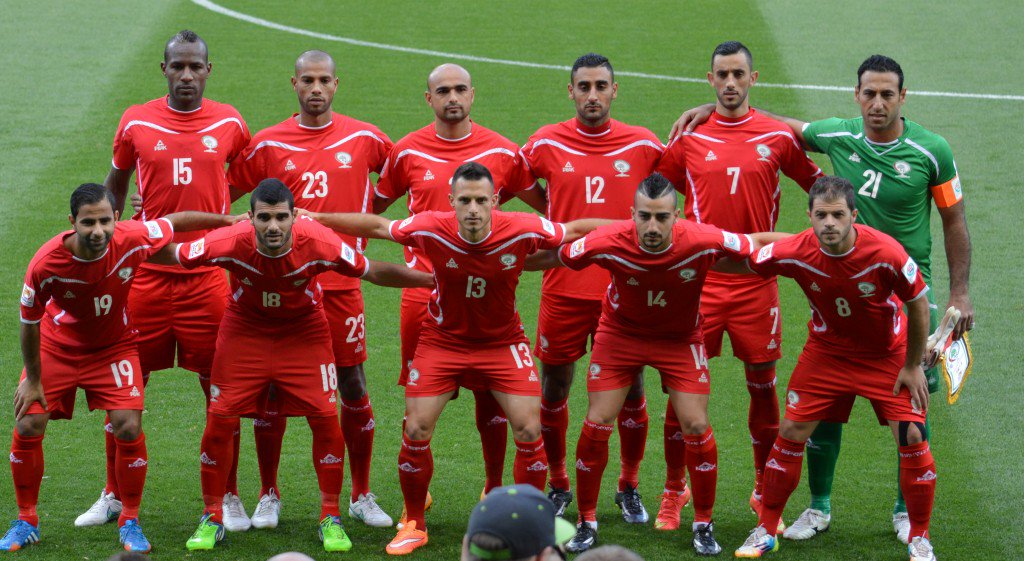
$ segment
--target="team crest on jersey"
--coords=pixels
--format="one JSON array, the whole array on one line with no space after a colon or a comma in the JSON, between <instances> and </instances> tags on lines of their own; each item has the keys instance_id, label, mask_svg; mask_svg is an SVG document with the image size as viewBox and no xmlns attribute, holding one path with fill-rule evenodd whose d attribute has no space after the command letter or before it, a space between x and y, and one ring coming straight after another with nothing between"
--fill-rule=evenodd
<instances>
[{"instance_id":1,"label":"team crest on jersey","mask_svg":"<svg viewBox=\"0 0 1024 561\"><path fill-rule=\"evenodd\" d=\"M589 368L590 380L598 380L601 372L601 367L597 364L591 364Z\"/></svg>"},{"instance_id":2,"label":"team crest on jersey","mask_svg":"<svg viewBox=\"0 0 1024 561\"><path fill-rule=\"evenodd\" d=\"M910 283L914 283L916 279L918 271L918 267L916 263L912 258L908 257L907 261L902 268L902 271L905 277Z\"/></svg>"},{"instance_id":3,"label":"team crest on jersey","mask_svg":"<svg viewBox=\"0 0 1024 561\"><path fill-rule=\"evenodd\" d=\"M296 167L294 163L289 159L289 161L288 159L284 168L285 171L290 171L296 169Z\"/></svg>"},{"instance_id":4,"label":"team crest on jersey","mask_svg":"<svg viewBox=\"0 0 1024 561\"><path fill-rule=\"evenodd\" d=\"M341 258L350 264L350 265L355 266L355 250L351 246L344 242L342 242L341 254Z\"/></svg>"},{"instance_id":5,"label":"team crest on jersey","mask_svg":"<svg viewBox=\"0 0 1024 561\"><path fill-rule=\"evenodd\" d=\"M425 173L423 177L423 181L430 181L434 179L435 177L431 170L428 169Z\"/></svg>"},{"instance_id":6,"label":"team crest on jersey","mask_svg":"<svg viewBox=\"0 0 1024 561\"><path fill-rule=\"evenodd\" d=\"M774 242L761 248L758 252L756 259L756 263L762 263L766 261L772 257Z\"/></svg>"},{"instance_id":7,"label":"team crest on jersey","mask_svg":"<svg viewBox=\"0 0 1024 561\"><path fill-rule=\"evenodd\" d=\"M768 158L771 154L771 149L767 145L763 144L757 144L755 148L756 151L760 157L758 160L761 161L768 161Z\"/></svg>"},{"instance_id":8,"label":"team crest on jersey","mask_svg":"<svg viewBox=\"0 0 1024 561\"><path fill-rule=\"evenodd\" d=\"M691 282L696 276L696 270L689 268L685 268L687 269L682 269L679 273L680 278L682 278L686 282Z\"/></svg>"},{"instance_id":9,"label":"team crest on jersey","mask_svg":"<svg viewBox=\"0 0 1024 561\"><path fill-rule=\"evenodd\" d=\"M573 166L571 162L567 161L563 167L563 172L566 173L572 173L575 171Z\"/></svg>"},{"instance_id":10,"label":"team crest on jersey","mask_svg":"<svg viewBox=\"0 0 1024 561\"><path fill-rule=\"evenodd\" d=\"M204 238L200 238L190 244L188 258L193 259L203 255L205 248L205 243Z\"/></svg>"},{"instance_id":11,"label":"team crest on jersey","mask_svg":"<svg viewBox=\"0 0 1024 561\"><path fill-rule=\"evenodd\" d=\"M578 257L580 255L585 251L585 246L586 236L577 240L571 244L570 248L569 257L572 258Z\"/></svg>"},{"instance_id":12,"label":"team crest on jersey","mask_svg":"<svg viewBox=\"0 0 1024 561\"><path fill-rule=\"evenodd\" d=\"M134 269L131 267L125 267L118 270L117 276L124 282L129 281L132 277Z\"/></svg>"},{"instance_id":13,"label":"team crest on jersey","mask_svg":"<svg viewBox=\"0 0 1024 561\"><path fill-rule=\"evenodd\" d=\"M723 231L723 237L724 241L723 244L725 248L738 252L741 250L741 242L739 236L731 232Z\"/></svg>"},{"instance_id":14,"label":"team crest on jersey","mask_svg":"<svg viewBox=\"0 0 1024 561\"><path fill-rule=\"evenodd\" d=\"M335 158L341 165L338 167L347 169L351 168L352 156L346 152L342 151L336 153Z\"/></svg>"},{"instance_id":15,"label":"team crest on jersey","mask_svg":"<svg viewBox=\"0 0 1024 561\"><path fill-rule=\"evenodd\" d=\"M509 270L513 268L517 261L517 257L513 254L510 253L501 255L499 259L500 263L504 266L503 270Z\"/></svg>"},{"instance_id":16,"label":"team crest on jersey","mask_svg":"<svg viewBox=\"0 0 1024 561\"><path fill-rule=\"evenodd\" d=\"M856 163L860 163L861 162L861 158L860 157L857 153L853 152L849 157L849 161Z\"/></svg>"},{"instance_id":17,"label":"team crest on jersey","mask_svg":"<svg viewBox=\"0 0 1024 561\"><path fill-rule=\"evenodd\" d=\"M163 140L158 140L158 141L154 147L154 151L163 151L167 150L167 149L166 145L161 141Z\"/></svg>"},{"instance_id":18,"label":"team crest on jersey","mask_svg":"<svg viewBox=\"0 0 1024 561\"><path fill-rule=\"evenodd\" d=\"M795 407L799 402L799 395L794 391L790 390L787 394L787 407Z\"/></svg>"},{"instance_id":19,"label":"team crest on jersey","mask_svg":"<svg viewBox=\"0 0 1024 561\"><path fill-rule=\"evenodd\" d=\"M862 294L862 297L869 297L874 295L875 285L869 282L861 282L857 285Z\"/></svg>"},{"instance_id":20,"label":"team crest on jersey","mask_svg":"<svg viewBox=\"0 0 1024 561\"><path fill-rule=\"evenodd\" d=\"M154 239L163 239L163 232L159 225L156 221L147 221L143 223L146 226L149 238Z\"/></svg>"},{"instance_id":21,"label":"team crest on jersey","mask_svg":"<svg viewBox=\"0 0 1024 561\"><path fill-rule=\"evenodd\" d=\"M897 177L902 178L909 178L908 174L911 172L911 168L910 164L904 161L898 161L893 164L894 168L898 174Z\"/></svg>"},{"instance_id":22,"label":"team crest on jersey","mask_svg":"<svg viewBox=\"0 0 1024 561\"><path fill-rule=\"evenodd\" d=\"M624 160L620 159L613 162L613 167L618 173L615 177L629 177L628 172L631 167L629 163Z\"/></svg>"},{"instance_id":23,"label":"team crest on jersey","mask_svg":"<svg viewBox=\"0 0 1024 561\"><path fill-rule=\"evenodd\" d=\"M29 307L34 306L35 298L35 290L27 284L23 284L23 290L21 296L20 302L22 306Z\"/></svg>"},{"instance_id":24,"label":"team crest on jersey","mask_svg":"<svg viewBox=\"0 0 1024 561\"><path fill-rule=\"evenodd\" d=\"M201 138L201 142L207 149L203 152L212 153L216 153L216 149L218 145L218 140L213 136L209 135L205 135Z\"/></svg>"}]
</instances>

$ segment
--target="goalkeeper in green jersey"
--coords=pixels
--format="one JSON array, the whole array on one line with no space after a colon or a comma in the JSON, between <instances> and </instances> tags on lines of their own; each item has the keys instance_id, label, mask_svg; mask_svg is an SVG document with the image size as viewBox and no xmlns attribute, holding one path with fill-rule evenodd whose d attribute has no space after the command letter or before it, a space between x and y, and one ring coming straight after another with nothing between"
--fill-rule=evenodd
<instances>
[{"instance_id":1,"label":"goalkeeper in green jersey","mask_svg":"<svg viewBox=\"0 0 1024 561\"><path fill-rule=\"evenodd\" d=\"M971 247L964 208L962 188L950 147L944 138L903 117L901 111L906 95L903 72L896 60L880 55L872 55L859 66L855 98L861 109L861 117L852 119L831 118L807 123L796 119L774 115L759 108L762 113L787 123L806 149L827 154L837 175L846 178L857 187L858 221L883 231L898 240L917 263L927 284L931 285L931 248L930 217L933 200L941 219L949 271L949 305L961 310L962 316L952 333L955 340L974 326L974 310L968 293ZM830 523L830 502L832 483L841 443L842 424L822 422L810 438L807 449L811 505L783 534L789 539L808 539L827 529ZM704 122L714 109L714 105L705 105L685 112L673 127L670 137ZM902 542L908 541L909 521L902 495L898 491L893 516L894 530ZM939 370L933 367L926 372L932 394L939 389ZM936 327L941 314L928 291L932 331Z\"/></svg>"}]
</instances>

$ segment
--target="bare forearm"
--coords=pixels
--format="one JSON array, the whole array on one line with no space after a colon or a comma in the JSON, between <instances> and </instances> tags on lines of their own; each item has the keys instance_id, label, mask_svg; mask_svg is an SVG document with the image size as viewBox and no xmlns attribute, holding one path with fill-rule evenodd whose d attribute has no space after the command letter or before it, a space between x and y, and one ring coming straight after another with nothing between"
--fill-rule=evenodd
<instances>
[{"instance_id":1,"label":"bare forearm","mask_svg":"<svg viewBox=\"0 0 1024 561\"><path fill-rule=\"evenodd\" d=\"M966 296L968 291L971 261L971 243L968 229L965 220L961 219L944 223L944 242L949 271L950 287L951 296Z\"/></svg>"},{"instance_id":2,"label":"bare forearm","mask_svg":"<svg viewBox=\"0 0 1024 561\"><path fill-rule=\"evenodd\" d=\"M380 214L387 210L394 201L395 200L378 196L373 199L373 214Z\"/></svg>"},{"instance_id":3,"label":"bare forearm","mask_svg":"<svg viewBox=\"0 0 1024 561\"><path fill-rule=\"evenodd\" d=\"M195 211L184 211L170 214L164 217L170 221L175 231L190 231L217 228L232 225L239 219L235 216Z\"/></svg>"},{"instance_id":4,"label":"bare forearm","mask_svg":"<svg viewBox=\"0 0 1024 561\"><path fill-rule=\"evenodd\" d=\"M405 266L387 262L374 261L370 260L370 270L362 279L374 284L387 287L408 288L429 287L433 286L433 275L424 272L410 269Z\"/></svg>"},{"instance_id":5,"label":"bare forearm","mask_svg":"<svg viewBox=\"0 0 1024 561\"><path fill-rule=\"evenodd\" d=\"M553 250L541 250L527 256L524 267L525 271L539 271L553 268L563 265L558 257L558 249Z\"/></svg>"},{"instance_id":6,"label":"bare forearm","mask_svg":"<svg viewBox=\"0 0 1024 561\"><path fill-rule=\"evenodd\" d=\"M590 232L599 227L615 222L614 220L593 218L581 219L565 223L565 237L562 243L570 243L586 235Z\"/></svg>"},{"instance_id":7,"label":"bare forearm","mask_svg":"<svg viewBox=\"0 0 1024 561\"><path fill-rule=\"evenodd\" d=\"M803 129L806 124L807 123L801 120L772 113L758 106L757 111L768 117L782 122L791 128L795 136L803 147L808 150L808 147L803 136Z\"/></svg>"},{"instance_id":8,"label":"bare forearm","mask_svg":"<svg viewBox=\"0 0 1024 561\"><path fill-rule=\"evenodd\" d=\"M923 295L907 304L908 316L907 348L905 366L909 367L920 364L925 352L929 328L929 310L927 297Z\"/></svg>"},{"instance_id":9,"label":"bare forearm","mask_svg":"<svg viewBox=\"0 0 1024 561\"><path fill-rule=\"evenodd\" d=\"M147 260L150 263L162 265L178 265L177 252L179 244L175 243L171 243L149 257Z\"/></svg>"},{"instance_id":10,"label":"bare forearm","mask_svg":"<svg viewBox=\"0 0 1024 561\"><path fill-rule=\"evenodd\" d=\"M39 323L31 324L21 323L20 338L22 356L27 380L35 385L40 382L41 369L40 352L40 327Z\"/></svg>"},{"instance_id":11,"label":"bare forearm","mask_svg":"<svg viewBox=\"0 0 1024 561\"><path fill-rule=\"evenodd\" d=\"M390 238L389 233L390 220L375 214L359 213L323 213L307 212L308 216L337 232L351 236L360 237L386 239Z\"/></svg>"},{"instance_id":12,"label":"bare forearm","mask_svg":"<svg viewBox=\"0 0 1024 561\"><path fill-rule=\"evenodd\" d=\"M750 236L758 245L756 249L792 236L793 234L782 232L761 232L749 234Z\"/></svg>"},{"instance_id":13,"label":"bare forearm","mask_svg":"<svg viewBox=\"0 0 1024 561\"><path fill-rule=\"evenodd\" d=\"M122 170L112 167L104 181L104 186L113 193L115 200L115 211L123 212L128 189L128 185L133 170Z\"/></svg>"},{"instance_id":14,"label":"bare forearm","mask_svg":"<svg viewBox=\"0 0 1024 561\"><path fill-rule=\"evenodd\" d=\"M516 197L525 202L529 206L541 214L546 214L547 210L547 204L546 191L541 187L539 183L535 183L533 187L527 190L517 193Z\"/></svg>"}]
</instances>

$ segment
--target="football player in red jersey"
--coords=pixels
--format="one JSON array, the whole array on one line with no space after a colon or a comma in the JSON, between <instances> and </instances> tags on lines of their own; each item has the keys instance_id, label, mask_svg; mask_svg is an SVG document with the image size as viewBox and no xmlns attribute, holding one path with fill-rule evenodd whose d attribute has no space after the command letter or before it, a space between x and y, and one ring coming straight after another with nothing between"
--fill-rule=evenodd
<instances>
[{"instance_id":1,"label":"football player in red jersey","mask_svg":"<svg viewBox=\"0 0 1024 561\"><path fill-rule=\"evenodd\" d=\"M573 119L542 127L530 137L520 152L535 177L546 181L547 218L559 222L584 218L629 219L633 195L639 182L653 171L663 152L663 145L650 130L616 121L610 117L611 104L618 93L612 66L606 57L591 53L578 58L570 71L569 97L575 104L576 115ZM572 499L565 461L566 437L569 415L567 402L576 361L587 353L587 342L596 332L604 292L610 280L607 272L595 266L577 272L561 268L544 272L535 354L541 362L542 384L542 422L545 447L550 467L550 496L560 516ZM648 418L642 380L638 377L618 419L622 449L622 467L615 499L628 523L645 523L649 517L637 491L639 465L643 457L648 429Z\"/></svg>"},{"instance_id":2,"label":"football player in red jersey","mask_svg":"<svg viewBox=\"0 0 1024 561\"><path fill-rule=\"evenodd\" d=\"M206 43L192 31L184 30L173 36L166 44L161 68L167 80L168 94L140 105L130 106L123 115L114 138L112 167L104 183L115 194L117 210L121 210L134 172L142 204L132 219L151 220L179 211L200 211L225 214L239 193L230 191L224 169L247 145L251 135L235 107L204 98L204 89L212 68ZM139 351L143 380L147 379L150 372L174 367L176 354L178 367L197 372L208 401L209 379L217 328L229 295L224 272L212 266L188 271L179 266L148 263L139 268L130 300L139 333ZM116 471L113 467L115 447L107 423L107 483L97 502L74 522L80 526L102 524L112 519L120 508ZM239 498L234 468L229 483L229 530L246 530L251 525ZM174 242L187 242L201 237L204 232L175 233Z\"/></svg>"},{"instance_id":3,"label":"football player in red jersey","mask_svg":"<svg viewBox=\"0 0 1024 561\"><path fill-rule=\"evenodd\" d=\"M709 120L691 132L685 132L671 141L657 169L685 194L685 217L696 222L711 224L738 233L775 231L781 192L779 172L784 173L806 190L822 172L806 155L788 125L751 109L747 92L757 81L750 51L736 40L719 44L713 52L708 80L718 96L715 112ZM728 333L734 355L743 361L750 401L748 423L754 453L755 483L750 502L755 513L759 507L764 464L778 433L779 414L775 365L781 356L782 327L776 278L753 275L728 275L710 271L700 300L705 342L709 359L721 354L723 333ZM667 471L666 488L654 527L666 530L678 528L684 478L682 470L685 447L681 439L669 437L665 439ZM679 432L679 424L671 408L666 413L665 435Z\"/></svg>"},{"instance_id":4,"label":"football player in red jersey","mask_svg":"<svg viewBox=\"0 0 1024 561\"><path fill-rule=\"evenodd\" d=\"M368 212L372 203L372 187L370 175L381 171L392 144L389 138L375 126L332 111L332 102L339 83L334 60L327 52L312 50L301 54L296 61L292 85L298 97L300 111L282 122L257 133L248 146L229 168L228 179L233 188L250 192L263 178L279 178L292 191L297 207L320 212ZM349 458L352 487L348 510L350 515L371 526L390 527L393 520L378 505L369 485L369 478L375 423L362 364L367 358L363 299L359 279L325 271L318 279L325 292L323 303L331 332L342 412L341 425ZM286 421L282 416L269 414L253 422L262 482L261 498L252 516L253 527L277 527L280 505L277 473ZM342 239L361 252L364 248L363 240L347 236Z\"/></svg>"},{"instance_id":5,"label":"football player in red jersey","mask_svg":"<svg viewBox=\"0 0 1024 561\"><path fill-rule=\"evenodd\" d=\"M338 231L351 235L389 239L415 248L433 264L434 287L427 308L428 318L424 323L406 384L406 421L398 468L408 519L386 550L395 556L410 553L428 542L424 517L426 494L434 468L429 442L442 410L460 387L492 393L506 413L512 427L516 450L513 474L515 481L542 489L548 472L540 432L540 382L515 304L515 291L526 257L538 249L554 247L577 238L605 221L581 220L562 225L531 214L494 211L499 199L489 170L475 161L461 165L452 176L449 200L454 212L423 211L400 222L374 216L355 214L311 215ZM466 362L467 348L472 350L473 361Z\"/></svg>"},{"instance_id":6,"label":"football player in red jersey","mask_svg":"<svg viewBox=\"0 0 1024 561\"><path fill-rule=\"evenodd\" d=\"M326 551L347 551L352 545L343 529L339 513L344 441L337 419L337 375L328 323L323 311L322 292L317 276L328 270L387 286L428 286L431 276L396 264L368 261L360 252L326 228L306 218L297 220L292 193L279 179L264 179L253 192L250 202L250 221L219 229L195 241L174 246L170 259L187 268L218 265L231 273L232 295L219 328L211 380L211 402L200 453L201 475L205 511L197 529L186 545L189 550L211 550L223 536L223 499L234 446L232 435L239 429L239 417L259 415L271 383L277 392L281 416L305 416L313 434L313 459L320 488L321 504L319 535Z\"/></svg>"},{"instance_id":7,"label":"football player in red jersey","mask_svg":"<svg viewBox=\"0 0 1024 561\"><path fill-rule=\"evenodd\" d=\"M157 220L119 222L113 194L100 184L80 185L71 195L69 220L74 228L51 239L39 249L29 265L21 298L21 345L25 367L13 401L16 423L11 445L10 460L19 515L0 542L0 551L14 551L39 540L37 505L44 465L42 443L49 419L71 419L77 388L83 388L90 408L107 410L115 447L114 469L120 482L121 506L119 513L120 541L128 551L148 552L151 547L139 524L138 515L149 461L142 426L144 392L132 312L128 308L129 293L140 265L171 242L176 230L207 228L231 224L233 217L218 214L178 213Z\"/></svg>"},{"instance_id":8,"label":"football player in red jersey","mask_svg":"<svg viewBox=\"0 0 1024 561\"><path fill-rule=\"evenodd\" d=\"M463 67L453 64L443 64L434 69L428 77L425 98L434 113L434 122L401 138L391 150L377 185L373 211L380 214L395 200L406 194L409 216L422 212L450 210L450 179L458 167L469 160L480 163L491 171L495 188L502 200L515 196L523 197L542 212L543 200L537 197L533 179L518 154L518 146L503 136L471 120L470 113L474 98L471 76ZM507 427L504 413L488 391L474 392L476 403L476 422L483 446L486 478L484 493L501 485L507 441ZM401 344L401 373L399 383L405 385L427 311L430 290L411 289L403 291L400 316ZM419 248L411 246L405 248L406 263L411 267L428 273L434 266ZM433 502L428 493L427 503Z\"/></svg>"},{"instance_id":9,"label":"football player in red jersey","mask_svg":"<svg viewBox=\"0 0 1024 561\"><path fill-rule=\"evenodd\" d=\"M789 381L784 418L775 444L765 466L763 498L757 526L736 553L736 557L759 557L778 548L776 525L788 498L799 483L805 443L821 420L846 423L856 396L869 399L880 423L890 427L900 455L900 484L906 500L911 524L909 551L911 561L933 561L935 557L927 535L936 482L936 469L924 426L929 397L928 386L922 365L929 327L927 289L916 263L896 240L874 228L854 223L857 215L853 185L846 179L829 176L816 181L809 194L809 214L813 228L762 248L749 262L749 268L759 274L790 276L799 284L811 306L808 340Z\"/></svg>"}]
</instances>

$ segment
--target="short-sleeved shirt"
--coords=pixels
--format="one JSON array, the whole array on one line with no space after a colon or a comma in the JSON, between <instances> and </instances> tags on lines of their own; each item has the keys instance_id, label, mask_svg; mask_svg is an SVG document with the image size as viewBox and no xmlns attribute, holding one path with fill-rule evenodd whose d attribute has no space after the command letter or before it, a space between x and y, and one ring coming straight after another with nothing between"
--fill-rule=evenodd
<instances>
[{"instance_id":1,"label":"short-sleeved shirt","mask_svg":"<svg viewBox=\"0 0 1024 561\"><path fill-rule=\"evenodd\" d=\"M546 181L548 204L547 216L551 221L562 222L586 218L628 219L636 188L655 168L665 148L655 134L642 127L629 125L612 119L604 126L596 128L588 127L574 118L563 122L544 126L532 135L520 151L534 176ZM597 267L591 267L578 272L562 268L550 269L544 273L542 289L543 293L582 299L601 300L609 283L609 273Z\"/></svg>"},{"instance_id":2,"label":"short-sleeved shirt","mask_svg":"<svg viewBox=\"0 0 1024 561\"><path fill-rule=\"evenodd\" d=\"M258 132L228 170L228 181L236 188L251 191L264 179L272 177L281 180L293 193L296 206L316 212L371 212L374 193L370 173L380 173L392 145L391 140L375 126L334 112L331 122L323 127L306 127L299 124L295 115L278 124ZM344 290L358 288L360 280L326 271L319 279L324 290ZM365 250L364 240L340 234L342 239L360 251Z\"/></svg>"},{"instance_id":3,"label":"short-sleeved shirt","mask_svg":"<svg viewBox=\"0 0 1024 561\"><path fill-rule=\"evenodd\" d=\"M639 245L635 223L631 219L603 226L559 250L559 259L569 268L578 270L590 265L596 265L611 272L611 281L605 295L599 329L605 328L634 337L669 339L683 343L702 342L701 319L699 311L702 288L709 268L721 257L745 258L750 256L753 242L748 235L731 233L709 225L678 219L673 228L671 245L660 253L652 253Z\"/></svg>"},{"instance_id":4,"label":"short-sleeved shirt","mask_svg":"<svg viewBox=\"0 0 1024 561\"><path fill-rule=\"evenodd\" d=\"M878 229L894 237L917 262L927 283L931 278L931 249L930 216L932 199L938 208L947 208L960 202L963 197L961 184L949 144L946 139L904 118L904 132L899 138L887 145L869 142L864 132L863 118L847 119L831 118L806 124L803 133L805 142L810 149L828 154L837 175L846 178L853 184L857 194L858 222Z\"/></svg>"},{"instance_id":5,"label":"short-sleeved shirt","mask_svg":"<svg viewBox=\"0 0 1024 561\"><path fill-rule=\"evenodd\" d=\"M74 231L64 232L45 243L37 252L29 264L21 297L21 322L26 323L41 323L41 336L46 342L68 349L88 351L110 346L132 335L127 306L129 290L139 266L155 253L171 242L174 232L169 220L161 219L147 222L128 221L118 222L104 255L88 262L75 256L63 243Z\"/></svg>"},{"instance_id":6,"label":"short-sleeved shirt","mask_svg":"<svg viewBox=\"0 0 1024 561\"><path fill-rule=\"evenodd\" d=\"M792 277L797 282L809 300L811 311L808 342L805 348L835 356L853 355L868 357L886 356L903 351L907 341L906 317L903 311L903 303L923 296L928 290L917 264L895 239L873 228L854 224L857 235L854 247L845 254L836 256L824 252L812 229L765 246L750 261L751 268L760 274Z\"/></svg>"},{"instance_id":7,"label":"short-sleeved shirt","mask_svg":"<svg viewBox=\"0 0 1024 561\"><path fill-rule=\"evenodd\" d=\"M369 262L351 245L343 241L331 230L305 217L300 217L292 224L292 248L281 256L269 256L260 252L256 243L254 226L247 221L212 231L203 238L178 247L177 258L183 267L218 266L230 272L231 292L227 310L241 313L250 318L291 319L300 318L312 313L322 313L322 289L317 278L318 273L334 271L347 276L362 277L369 271Z\"/></svg>"},{"instance_id":8,"label":"short-sleeved shirt","mask_svg":"<svg viewBox=\"0 0 1024 561\"><path fill-rule=\"evenodd\" d=\"M516 310L515 293L526 256L540 249L551 249L561 244L565 236L565 227L533 214L506 212L494 210L491 219L491 232L482 240L472 244L460 235L455 213L426 211L390 224L390 235L396 242L415 248L435 265L433 272L435 285L427 305L428 317L424 324L424 336L439 335L448 341L488 344L521 342L524 337L522 323Z\"/></svg>"}]
</instances>

